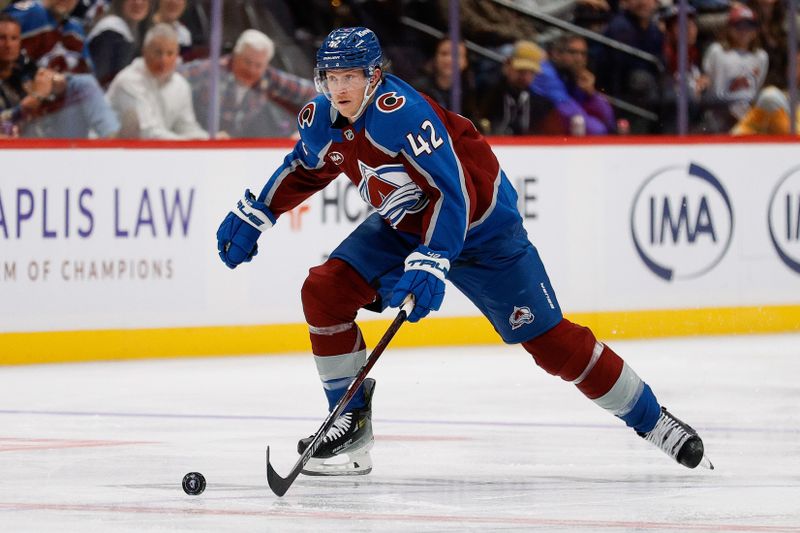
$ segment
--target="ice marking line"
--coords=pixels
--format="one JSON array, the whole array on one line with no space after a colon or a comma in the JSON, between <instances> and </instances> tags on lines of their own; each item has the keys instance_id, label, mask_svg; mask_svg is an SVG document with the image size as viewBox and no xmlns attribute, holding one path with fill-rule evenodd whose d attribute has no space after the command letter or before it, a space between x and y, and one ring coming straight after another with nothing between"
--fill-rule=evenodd
<instances>
[{"instance_id":1,"label":"ice marking line","mask_svg":"<svg viewBox=\"0 0 800 533\"><path fill-rule=\"evenodd\" d=\"M21 438L10 437L0 437L0 452L42 450L74 448L101 447L120 446L144 444L153 444L153 442L143 441L123 441L89 440L51 439Z\"/></svg>"},{"instance_id":2,"label":"ice marking line","mask_svg":"<svg viewBox=\"0 0 800 533\"><path fill-rule=\"evenodd\" d=\"M297 422L302 421L320 421L318 416L239 415L186 414L172 413L99 412L0 409L0 415L25 415L99 417L99 416L114 417L146 418L226 420L281 421ZM461 420L428 420L375 418L383 424L414 425L472 426L491 427L512 427L586 429L620 429L620 424L565 423L545 422L528 422ZM695 422L692 426L705 432L725 432L779 434L800 434L800 427L743 427L715 426L705 425Z\"/></svg>"},{"instance_id":3,"label":"ice marking line","mask_svg":"<svg viewBox=\"0 0 800 533\"><path fill-rule=\"evenodd\" d=\"M448 441L466 441L473 440L468 437L458 436L442 436L420 435L375 435L375 440L400 442L407 441L421 442Z\"/></svg>"},{"instance_id":4,"label":"ice marking line","mask_svg":"<svg viewBox=\"0 0 800 533\"><path fill-rule=\"evenodd\" d=\"M306 518L323 520L366 521L423 522L520 525L525 526L545 526L578 528L590 531L600 529L635 529L681 531L731 531L793 533L800 533L800 527L741 524L711 524L675 522L626 521L579 519L555 519L528 517L498 516L471 516L379 513L358 513L318 511L307 511L283 509L279 510L245 510L167 507L149 507L109 504L53 504L12 502L6 503L0 502L0 510L15 511L52 511L145 514L175 514L186 515Z\"/></svg>"}]
</instances>

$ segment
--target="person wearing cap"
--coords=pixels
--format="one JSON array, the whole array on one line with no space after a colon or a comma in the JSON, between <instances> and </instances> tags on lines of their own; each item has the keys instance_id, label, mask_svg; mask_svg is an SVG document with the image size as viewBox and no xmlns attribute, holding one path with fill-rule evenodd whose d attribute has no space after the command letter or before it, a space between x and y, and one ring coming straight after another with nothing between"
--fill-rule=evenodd
<instances>
[{"instance_id":1,"label":"person wearing cap","mask_svg":"<svg viewBox=\"0 0 800 533\"><path fill-rule=\"evenodd\" d=\"M510 55L502 66L502 78L487 91L481 111L480 129L495 135L516 135L561 134L565 133L559 117L552 102L547 98L534 92L531 87L535 77L542 71L542 63L546 58L546 52L533 41L520 40L516 42Z\"/></svg>"},{"instance_id":2,"label":"person wearing cap","mask_svg":"<svg viewBox=\"0 0 800 533\"><path fill-rule=\"evenodd\" d=\"M760 46L757 39L758 23L754 13L749 7L738 3L731 6L726 27L720 40L716 41L709 46L703 58L703 71L709 76L710 84L709 88L710 94L716 101L726 104L706 113L706 124L710 132L720 133L729 131L746 113L764 83L769 64L767 53Z\"/></svg>"}]
</instances>

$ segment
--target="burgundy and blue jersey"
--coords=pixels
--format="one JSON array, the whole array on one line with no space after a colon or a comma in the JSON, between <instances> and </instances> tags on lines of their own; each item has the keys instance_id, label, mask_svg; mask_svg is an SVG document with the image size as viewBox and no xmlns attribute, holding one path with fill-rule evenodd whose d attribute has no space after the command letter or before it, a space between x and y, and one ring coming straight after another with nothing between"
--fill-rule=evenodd
<instances>
[{"instance_id":1,"label":"burgundy and blue jersey","mask_svg":"<svg viewBox=\"0 0 800 533\"><path fill-rule=\"evenodd\" d=\"M372 101L358 120L352 124L338 113L325 96L319 95L299 112L298 121L301 138L261 191L258 199L265 202L276 216L288 211L344 173L357 188L362 198L390 225L398 230L418 235L421 243L436 251L446 252L450 258L458 257L466 238L519 218L515 203L516 196L489 145L468 119L446 110L395 76L387 75L377 88Z\"/></svg>"},{"instance_id":2,"label":"burgundy and blue jersey","mask_svg":"<svg viewBox=\"0 0 800 533\"><path fill-rule=\"evenodd\" d=\"M19 21L21 28L22 46L26 51L30 59L37 63L41 67L48 67L60 72L68 72L85 73L91 71L89 60L84 50L84 30L80 20L72 17L61 20L57 20L40 2L29 0L9 5L5 11Z\"/></svg>"}]
</instances>

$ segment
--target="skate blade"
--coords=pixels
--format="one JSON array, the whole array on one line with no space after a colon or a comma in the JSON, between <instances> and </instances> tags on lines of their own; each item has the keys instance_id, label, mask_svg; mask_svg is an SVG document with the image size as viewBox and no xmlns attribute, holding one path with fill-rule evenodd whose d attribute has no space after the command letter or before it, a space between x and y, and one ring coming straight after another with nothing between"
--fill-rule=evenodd
<instances>
[{"instance_id":1,"label":"skate blade","mask_svg":"<svg viewBox=\"0 0 800 533\"><path fill-rule=\"evenodd\" d=\"M369 453L375 440L371 439L362 446L329 458L311 458L300 473L311 476L334 476L365 475L370 473L372 469L372 464L371 457Z\"/></svg>"},{"instance_id":2,"label":"skate blade","mask_svg":"<svg viewBox=\"0 0 800 533\"><path fill-rule=\"evenodd\" d=\"M371 458L368 452L358 454L343 454L327 459L316 459L312 458L301 471L302 474L310 476L348 476L365 475L370 473L372 469L372 465Z\"/></svg>"}]
</instances>

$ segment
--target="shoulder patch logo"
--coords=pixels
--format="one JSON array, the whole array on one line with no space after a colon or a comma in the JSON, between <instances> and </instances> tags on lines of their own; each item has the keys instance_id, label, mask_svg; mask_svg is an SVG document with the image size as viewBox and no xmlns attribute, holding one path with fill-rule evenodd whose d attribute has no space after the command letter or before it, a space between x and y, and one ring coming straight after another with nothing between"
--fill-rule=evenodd
<instances>
[{"instance_id":1,"label":"shoulder patch logo","mask_svg":"<svg viewBox=\"0 0 800 533\"><path fill-rule=\"evenodd\" d=\"M514 306L514 309L512 313L509 317L509 322L513 330L515 330L522 326L533 322L535 318L529 307L525 306L521 307Z\"/></svg>"},{"instance_id":2,"label":"shoulder patch logo","mask_svg":"<svg viewBox=\"0 0 800 533\"><path fill-rule=\"evenodd\" d=\"M337 165L341 165L342 164L344 160L344 156L340 152L336 151L329 153L329 157L332 162Z\"/></svg>"},{"instance_id":3,"label":"shoulder patch logo","mask_svg":"<svg viewBox=\"0 0 800 533\"><path fill-rule=\"evenodd\" d=\"M309 126L313 123L316 107L315 102L310 102L304 106L298 115L298 123L300 128L304 128Z\"/></svg>"},{"instance_id":4,"label":"shoulder patch logo","mask_svg":"<svg viewBox=\"0 0 800 533\"><path fill-rule=\"evenodd\" d=\"M406 103L406 99L403 95L398 95L393 91L380 96L376 102L377 108L384 113L391 113L402 107Z\"/></svg>"}]
</instances>

